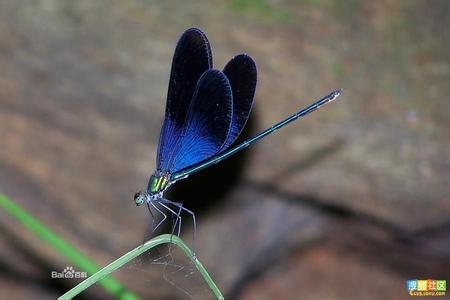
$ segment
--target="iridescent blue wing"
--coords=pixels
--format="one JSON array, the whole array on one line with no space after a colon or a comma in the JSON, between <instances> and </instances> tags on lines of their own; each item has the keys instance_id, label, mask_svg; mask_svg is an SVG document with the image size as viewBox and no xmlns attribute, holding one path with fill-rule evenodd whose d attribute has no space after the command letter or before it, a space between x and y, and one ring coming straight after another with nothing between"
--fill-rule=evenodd
<instances>
[{"instance_id":1,"label":"iridescent blue wing","mask_svg":"<svg viewBox=\"0 0 450 300\"><path fill-rule=\"evenodd\" d=\"M231 85L233 97L233 114L230 133L225 142L221 150L222 151L232 144L241 132L248 119L251 109L255 92L257 79L257 71L255 62L251 57L245 54L241 54L231 59L225 67L223 72L227 77Z\"/></svg>"},{"instance_id":2,"label":"iridescent blue wing","mask_svg":"<svg viewBox=\"0 0 450 300\"><path fill-rule=\"evenodd\" d=\"M202 74L212 67L212 63L211 50L206 36L200 29L192 28L185 31L180 38L177 44L173 58L166 106L165 119L161 130L158 149L157 160L157 168L162 169L167 168L169 162L169 158L173 156L173 151L181 135L189 107L193 98L194 91L198 81Z\"/></svg>"},{"instance_id":3,"label":"iridescent blue wing","mask_svg":"<svg viewBox=\"0 0 450 300\"><path fill-rule=\"evenodd\" d=\"M172 174L183 169L205 160L217 154L222 147L229 135L230 128L233 111L232 100L232 91L227 77L220 71L211 69L203 74L198 83L193 98L192 103L188 111L186 122L184 126L184 130L177 144L173 150L173 155L170 159L167 169L161 169L161 171L167 171Z\"/></svg>"}]
</instances>

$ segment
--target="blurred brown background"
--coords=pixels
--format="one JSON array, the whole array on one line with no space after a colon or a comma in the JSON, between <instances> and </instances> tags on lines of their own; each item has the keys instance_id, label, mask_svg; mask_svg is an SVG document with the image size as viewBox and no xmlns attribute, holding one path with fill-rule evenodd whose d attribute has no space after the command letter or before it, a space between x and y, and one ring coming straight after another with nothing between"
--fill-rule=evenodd
<instances>
[{"instance_id":1,"label":"blurred brown background","mask_svg":"<svg viewBox=\"0 0 450 300\"><path fill-rule=\"evenodd\" d=\"M12 1L0 1L0 190L102 266L140 243L150 218L146 209L133 206L132 194L145 186L155 166L156 147L163 116L172 54L178 37L187 27L200 27L206 32L212 45L215 67L221 69L232 56L245 51L255 58L259 73L255 104L246 136L252 135L338 87L345 89L338 101L285 128L241 154L182 183L169 195L198 213L197 244L199 256L228 299L407 299L405 279L450 279L450 30L449 1L333 1L329 0L279 1L267 0L189 1ZM50 279L50 272L72 265L4 213L0 211L0 291L8 291L8 299L52 299L74 286L74 281ZM170 284L150 288L138 291L147 299L184 299L183 293L171 294ZM82 296L86 299L106 297L97 286ZM118 275L118 279L132 291L136 281ZM189 239L190 228L186 221L184 234Z\"/></svg>"}]
</instances>

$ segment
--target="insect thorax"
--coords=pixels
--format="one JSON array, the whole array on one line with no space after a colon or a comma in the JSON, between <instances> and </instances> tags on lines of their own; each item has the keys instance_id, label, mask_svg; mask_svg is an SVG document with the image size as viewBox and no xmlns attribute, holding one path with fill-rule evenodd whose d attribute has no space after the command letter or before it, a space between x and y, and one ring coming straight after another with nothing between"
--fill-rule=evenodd
<instances>
[{"instance_id":1,"label":"insect thorax","mask_svg":"<svg viewBox=\"0 0 450 300\"><path fill-rule=\"evenodd\" d=\"M168 186L169 180L169 176L166 174L158 172L155 172L150 178L148 186L148 191L150 194L154 194L163 192Z\"/></svg>"}]
</instances>

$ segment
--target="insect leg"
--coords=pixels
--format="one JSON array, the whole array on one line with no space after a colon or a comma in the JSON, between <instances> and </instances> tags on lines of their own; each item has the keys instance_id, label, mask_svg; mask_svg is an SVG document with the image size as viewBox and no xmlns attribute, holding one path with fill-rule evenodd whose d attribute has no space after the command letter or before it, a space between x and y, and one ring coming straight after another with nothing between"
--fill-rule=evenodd
<instances>
[{"instance_id":1,"label":"insect leg","mask_svg":"<svg viewBox=\"0 0 450 300\"><path fill-rule=\"evenodd\" d=\"M181 225L181 219L180 212L181 214L181 209L179 209L178 213L177 213L168 206L164 204L164 203L168 204L174 204L172 203L166 202L164 201L160 201L163 199L158 199L154 201L156 201L163 207L170 211L170 212L176 216L176 220L174 225L172 229L172 233L170 234L173 234L178 223L179 221ZM180 233L180 228L178 231L178 237ZM161 202L165 202L163 203Z\"/></svg>"},{"instance_id":2,"label":"insect leg","mask_svg":"<svg viewBox=\"0 0 450 300\"><path fill-rule=\"evenodd\" d=\"M155 208L157 211L163 215L163 219L155 226L157 227L154 227L152 233L157 230L158 227L164 222L167 217L167 215L163 212L155 205L154 201L151 201L149 202L151 206Z\"/></svg>"},{"instance_id":3,"label":"insect leg","mask_svg":"<svg viewBox=\"0 0 450 300\"><path fill-rule=\"evenodd\" d=\"M152 211L149 203L147 201L146 205L147 203L147 207L150 214L152 218L151 229L152 229L151 231L152 233L155 226L155 217Z\"/></svg>"},{"instance_id":4,"label":"insect leg","mask_svg":"<svg viewBox=\"0 0 450 300\"><path fill-rule=\"evenodd\" d=\"M153 232L154 232L155 224L155 217L152 211L149 203L147 201L147 207L152 219L151 224L149 224L149 228L145 233L143 242L142 242L143 244L150 239Z\"/></svg>"},{"instance_id":5,"label":"insect leg","mask_svg":"<svg viewBox=\"0 0 450 300\"><path fill-rule=\"evenodd\" d=\"M190 214L192 218L193 222L193 241L194 257L195 255L195 248L196 250L195 244L196 226L196 221L195 214L190 210L184 207L183 208L183 204L178 202L175 202L165 199L162 198L157 200L160 202L162 202L176 206L181 210L179 211L183 210Z\"/></svg>"}]
</instances>

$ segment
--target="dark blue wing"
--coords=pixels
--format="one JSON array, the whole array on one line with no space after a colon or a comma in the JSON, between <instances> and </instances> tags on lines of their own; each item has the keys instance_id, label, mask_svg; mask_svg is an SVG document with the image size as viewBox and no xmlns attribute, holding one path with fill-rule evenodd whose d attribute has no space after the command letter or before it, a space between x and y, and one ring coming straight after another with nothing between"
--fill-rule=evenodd
<instances>
[{"instance_id":1,"label":"dark blue wing","mask_svg":"<svg viewBox=\"0 0 450 300\"><path fill-rule=\"evenodd\" d=\"M168 164L162 167L160 171L174 173L185 168L207 159L218 153L229 134L232 116L232 94L228 79L221 71L211 69L203 74L198 83L193 98L192 103L189 109L184 130L173 152Z\"/></svg>"},{"instance_id":2,"label":"dark blue wing","mask_svg":"<svg viewBox=\"0 0 450 300\"><path fill-rule=\"evenodd\" d=\"M226 140L221 151L225 150L229 146L234 142L241 132L249 116L253 102L253 99L255 92L257 80L257 71L255 62L251 57L245 54L241 54L231 59L225 67L223 72L227 77L231 85L233 97L233 115L230 133Z\"/></svg>"},{"instance_id":3,"label":"dark blue wing","mask_svg":"<svg viewBox=\"0 0 450 300\"><path fill-rule=\"evenodd\" d=\"M161 130L158 149L157 160L157 168L160 169L168 165L169 158L173 156L173 151L179 139L185 123L189 107L198 81L202 74L212 67L212 63L211 50L206 36L200 29L192 28L185 31L180 38L176 47L173 59L166 106L165 119Z\"/></svg>"}]
</instances>

